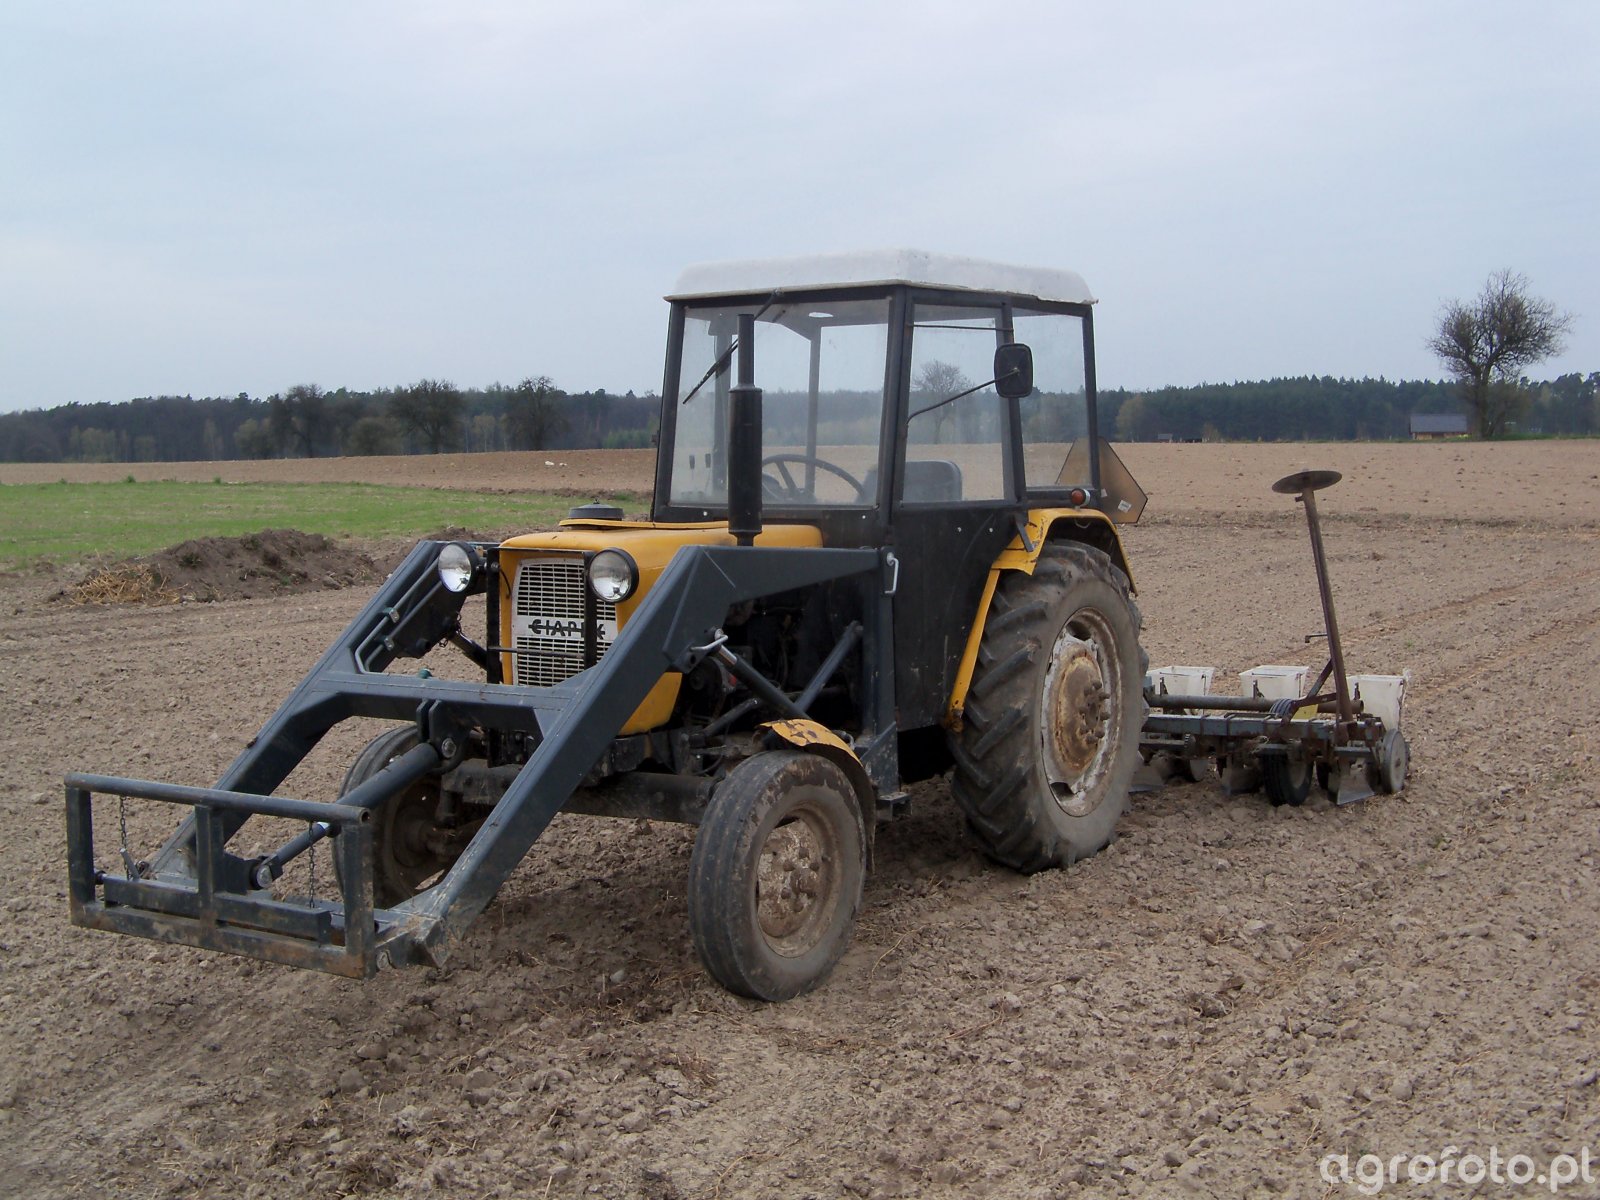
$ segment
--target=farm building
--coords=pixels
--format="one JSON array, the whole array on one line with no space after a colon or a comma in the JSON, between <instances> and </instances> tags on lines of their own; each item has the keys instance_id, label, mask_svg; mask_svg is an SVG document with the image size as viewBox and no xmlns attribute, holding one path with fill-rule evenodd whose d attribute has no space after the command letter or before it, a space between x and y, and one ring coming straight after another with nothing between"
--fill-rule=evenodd
<instances>
[{"instance_id":1,"label":"farm building","mask_svg":"<svg viewBox=\"0 0 1600 1200\"><path fill-rule=\"evenodd\" d=\"M1455 413L1412 413L1409 419L1410 437L1415 440L1429 440L1451 438L1465 438L1468 434L1468 422L1465 414Z\"/></svg>"}]
</instances>

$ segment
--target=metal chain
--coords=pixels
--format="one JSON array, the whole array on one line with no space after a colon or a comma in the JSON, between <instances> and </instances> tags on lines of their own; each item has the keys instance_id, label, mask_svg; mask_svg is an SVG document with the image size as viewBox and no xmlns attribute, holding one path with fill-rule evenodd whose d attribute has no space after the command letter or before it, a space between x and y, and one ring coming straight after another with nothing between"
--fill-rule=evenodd
<instances>
[{"instance_id":1,"label":"metal chain","mask_svg":"<svg viewBox=\"0 0 1600 1200\"><path fill-rule=\"evenodd\" d=\"M312 842L308 849L308 888L307 903L308 907L314 907L317 902L316 863L316 843ZM314 823L308 821L308 832L313 832L315 827Z\"/></svg>"},{"instance_id":2,"label":"metal chain","mask_svg":"<svg viewBox=\"0 0 1600 1200\"><path fill-rule=\"evenodd\" d=\"M120 833L120 853L127 877L131 880L141 877L139 865L132 855L129 846L129 839L127 821L127 797L118 795L118 810Z\"/></svg>"}]
</instances>

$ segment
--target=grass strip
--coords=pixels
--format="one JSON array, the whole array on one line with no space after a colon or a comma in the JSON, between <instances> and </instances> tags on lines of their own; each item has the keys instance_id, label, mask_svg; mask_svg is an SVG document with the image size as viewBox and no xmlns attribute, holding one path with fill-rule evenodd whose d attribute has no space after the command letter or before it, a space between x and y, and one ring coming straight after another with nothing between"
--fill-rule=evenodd
<instances>
[{"instance_id":1,"label":"grass strip","mask_svg":"<svg viewBox=\"0 0 1600 1200\"><path fill-rule=\"evenodd\" d=\"M419 537L450 525L475 530L532 530L554 526L579 499L540 493L498 493L350 483L123 482L0 485L0 569L13 569L41 562L65 563L101 554L121 558L150 553L192 538L242 535L270 528L290 528L327 536L364 538ZM648 504L639 494L615 493L597 498L636 514Z\"/></svg>"}]
</instances>

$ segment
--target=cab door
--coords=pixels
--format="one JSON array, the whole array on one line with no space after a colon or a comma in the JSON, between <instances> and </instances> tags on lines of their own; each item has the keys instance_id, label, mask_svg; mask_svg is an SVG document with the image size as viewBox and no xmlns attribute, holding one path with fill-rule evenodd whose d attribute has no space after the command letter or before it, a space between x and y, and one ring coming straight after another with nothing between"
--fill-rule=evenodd
<instances>
[{"instance_id":1,"label":"cab door","mask_svg":"<svg viewBox=\"0 0 1600 1200\"><path fill-rule=\"evenodd\" d=\"M1002 299L913 292L908 311L900 396L900 424L891 506L891 537L901 569L894 610L897 718L902 733L937 724L942 719L990 567L1016 534L1022 494L1020 441L1014 433L1018 406L999 397L992 383L995 346L1010 339L1010 308Z\"/></svg>"}]
</instances>

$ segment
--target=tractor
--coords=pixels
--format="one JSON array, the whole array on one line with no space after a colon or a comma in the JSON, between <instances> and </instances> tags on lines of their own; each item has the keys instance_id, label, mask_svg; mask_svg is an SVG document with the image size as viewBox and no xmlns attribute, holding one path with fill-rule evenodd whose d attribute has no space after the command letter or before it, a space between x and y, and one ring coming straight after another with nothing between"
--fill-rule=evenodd
<instances>
[{"instance_id":1,"label":"tractor","mask_svg":"<svg viewBox=\"0 0 1600 1200\"><path fill-rule=\"evenodd\" d=\"M998 863L1025 873L1070 864L1107 845L1151 747L1141 743L1149 705L1138 608L1117 525L1138 520L1145 497L1097 429L1092 295L1078 274L907 251L703 265L682 274L671 303L653 497L648 521L598 503L576 507L557 529L498 541L424 541L412 551L212 788L82 774L67 777L70 902L75 923L356 977L411 964L439 964L560 811L697 824L686 895L691 941L710 976L733 993L778 1002L818 986L847 949L879 826L907 810L909 785L944 775L978 845ZM122 846L119 872L95 865L94 795L174 803L188 814L148 861ZM357 756L334 800L298 800L273 793L330 729L353 716L394 722ZM322 842L332 849L338 896L284 895L284 867ZM287 818L305 829L270 853L235 854L229 843L253 817ZM467 680L405 665L448 643L471 660ZM1311 709L1253 712L1255 747L1273 741L1271 721L1313 724ZM1158 748L1181 746L1185 705L1158 695L1167 723ZM464 628L465 602L479 595L484 627Z\"/></svg>"}]
</instances>

